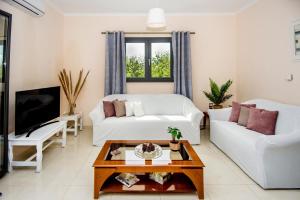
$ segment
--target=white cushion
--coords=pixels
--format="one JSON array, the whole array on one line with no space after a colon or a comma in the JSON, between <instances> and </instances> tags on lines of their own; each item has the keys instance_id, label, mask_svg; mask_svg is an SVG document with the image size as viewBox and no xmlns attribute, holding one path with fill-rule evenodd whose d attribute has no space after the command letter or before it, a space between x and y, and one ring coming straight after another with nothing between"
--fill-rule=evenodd
<instances>
[{"instance_id":1,"label":"white cushion","mask_svg":"<svg viewBox=\"0 0 300 200\"><path fill-rule=\"evenodd\" d=\"M144 115L144 112L143 107L141 102L134 102L134 115L138 117L140 117Z\"/></svg>"},{"instance_id":2,"label":"white cushion","mask_svg":"<svg viewBox=\"0 0 300 200\"><path fill-rule=\"evenodd\" d=\"M128 101L126 101L125 104L126 113L126 117L133 116L134 114L134 102Z\"/></svg>"}]
</instances>

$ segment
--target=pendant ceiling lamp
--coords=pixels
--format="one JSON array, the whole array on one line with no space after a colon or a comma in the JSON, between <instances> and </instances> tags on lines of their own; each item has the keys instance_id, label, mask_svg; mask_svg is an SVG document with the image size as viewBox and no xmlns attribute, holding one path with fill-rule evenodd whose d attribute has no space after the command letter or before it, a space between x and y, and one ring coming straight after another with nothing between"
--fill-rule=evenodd
<instances>
[{"instance_id":1,"label":"pendant ceiling lamp","mask_svg":"<svg viewBox=\"0 0 300 200\"><path fill-rule=\"evenodd\" d=\"M166 22L164 10L161 8L153 8L149 10L147 23L147 27L150 28L156 29L157 28L162 28L166 27Z\"/></svg>"}]
</instances>

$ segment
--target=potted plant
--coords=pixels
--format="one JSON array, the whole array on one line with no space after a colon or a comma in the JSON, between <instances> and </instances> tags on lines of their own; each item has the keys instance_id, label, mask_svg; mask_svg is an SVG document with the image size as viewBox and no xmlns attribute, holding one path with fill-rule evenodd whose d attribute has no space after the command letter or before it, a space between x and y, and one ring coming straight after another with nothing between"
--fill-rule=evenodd
<instances>
[{"instance_id":1,"label":"potted plant","mask_svg":"<svg viewBox=\"0 0 300 200\"><path fill-rule=\"evenodd\" d=\"M169 144L170 145L170 149L173 151L178 151L180 148L180 144L179 139L182 138L182 134L180 130L178 128L174 127L168 127L168 133L171 134L172 138L172 139Z\"/></svg>"},{"instance_id":2,"label":"potted plant","mask_svg":"<svg viewBox=\"0 0 300 200\"><path fill-rule=\"evenodd\" d=\"M232 85L233 81L231 80L229 80L225 83L219 87L216 83L217 82L213 81L210 77L210 92L203 91L203 92L208 99L213 103L213 107L214 109L218 109L223 108L222 102L223 103L234 95L231 94L226 94L230 86Z\"/></svg>"}]
</instances>

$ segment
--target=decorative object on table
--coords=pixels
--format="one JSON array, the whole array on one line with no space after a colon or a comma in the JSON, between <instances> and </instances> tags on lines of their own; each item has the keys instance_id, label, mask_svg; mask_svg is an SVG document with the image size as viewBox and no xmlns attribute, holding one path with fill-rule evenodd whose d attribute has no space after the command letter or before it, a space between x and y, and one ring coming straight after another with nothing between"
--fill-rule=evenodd
<instances>
[{"instance_id":1,"label":"decorative object on table","mask_svg":"<svg viewBox=\"0 0 300 200\"><path fill-rule=\"evenodd\" d=\"M179 139L182 138L182 134L180 130L177 128L175 127L171 128L173 127L168 127L168 134L169 132L172 136L172 139L169 144L170 145L170 149L173 151L178 151L180 148L180 144Z\"/></svg>"},{"instance_id":2,"label":"decorative object on table","mask_svg":"<svg viewBox=\"0 0 300 200\"><path fill-rule=\"evenodd\" d=\"M113 156L116 156L122 153L121 152L119 149L114 149L116 150L113 150L109 153Z\"/></svg>"},{"instance_id":3,"label":"decorative object on table","mask_svg":"<svg viewBox=\"0 0 300 200\"><path fill-rule=\"evenodd\" d=\"M232 84L233 82L232 80L228 80L227 82L220 86L216 85L218 84L210 78L210 92L203 91L203 92L208 99L213 103L213 107L214 109L218 109L223 108L222 102L223 103L229 99L234 95L230 94L226 94L229 88Z\"/></svg>"},{"instance_id":4,"label":"decorative object on table","mask_svg":"<svg viewBox=\"0 0 300 200\"><path fill-rule=\"evenodd\" d=\"M128 187L129 188L139 181L141 180L137 178L137 176L131 173L122 173L120 174L119 175L115 177L115 179L122 183L124 185Z\"/></svg>"},{"instance_id":5,"label":"decorative object on table","mask_svg":"<svg viewBox=\"0 0 300 200\"><path fill-rule=\"evenodd\" d=\"M170 174L172 173L164 172L152 172L154 173L150 173L149 176L150 179L162 185L169 180L170 180L172 175Z\"/></svg>"},{"instance_id":6,"label":"decorative object on table","mask_svg":"<svg viewBox=\"0 0 300 200\"><path fill-rule=\"evenodd\" d=\"M142 158L148 160L154 159L160 157L162 154L162 149L159 145L150 143L144 143L136 146L134 151L136 156L139 156L137 157Z\"/></svg>"},{"instance_id":7,"label":"decorative object on table","mask_svg":"<svg viewBox=\"0 0 300 200\"><path fill-rule=\"evenodd\" d=\"M293 44L294 44L293 48L293 52L296 60L300 61L300 19L299 19L295 21L294 21L292 26L293 36Z\"/></svg>"},{"instance_id":8,"label":"decorative object on table","mask_svg":"<svg viewBox=\"0 0 300 200\"><path fill-rule=\"evenodd\" d=\"M71 72L70 70L68 75L65 69L63 69L59 74L58 76L64 92L67 98L67 99L69 106L69 115L73 115L74 114L74 110L76 106L76 101L84 85L89 74L89 70L84 77L83 73L83 70L80 70L79 76L76 85L75 83L75 88L73 88L73 84Z\"/></svg>"}]
</instances>

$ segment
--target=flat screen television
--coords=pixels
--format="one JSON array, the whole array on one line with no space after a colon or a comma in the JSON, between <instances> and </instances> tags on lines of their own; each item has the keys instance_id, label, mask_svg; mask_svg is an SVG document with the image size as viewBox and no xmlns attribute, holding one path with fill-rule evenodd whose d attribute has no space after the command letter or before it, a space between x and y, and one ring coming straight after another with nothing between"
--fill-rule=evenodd
<instances>
[{"instance_id":1,"label":"flat screen television","mask_svg":"<svg viewBox=\"0 0 300 200\"><path fill-rule=\"evenodd\" d=\"M20 91L16 92L15 107L15 135L21 135L27 133L27 137L33 131L44 125L46 123L60 116L60 88L58 85L57 87L53 87L37 89L24 91Z\"/></svg>"}]
</instances>

